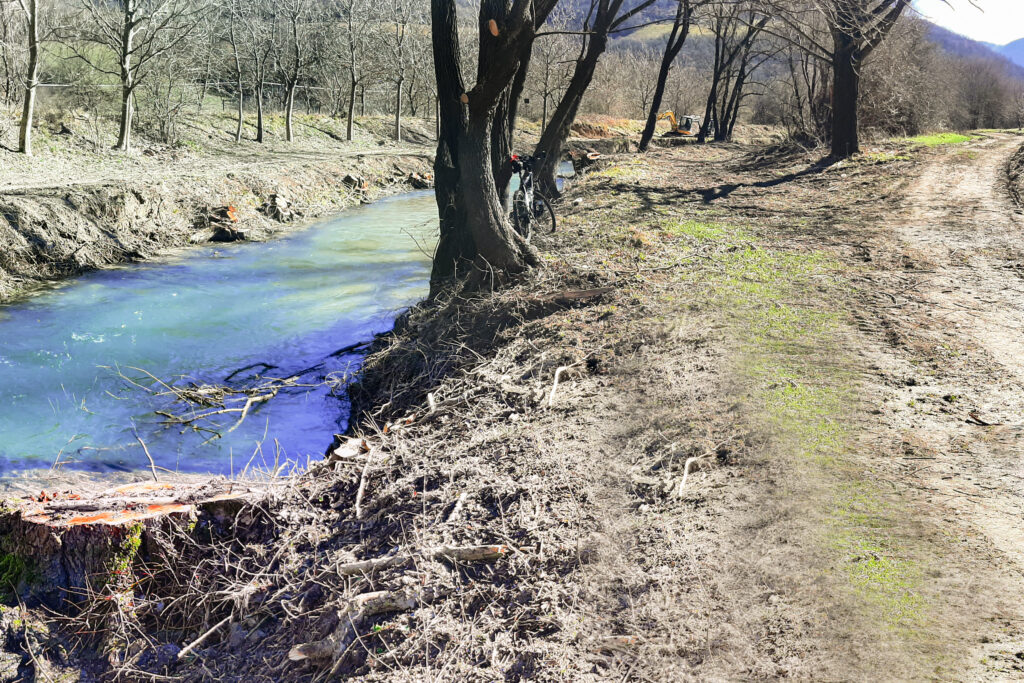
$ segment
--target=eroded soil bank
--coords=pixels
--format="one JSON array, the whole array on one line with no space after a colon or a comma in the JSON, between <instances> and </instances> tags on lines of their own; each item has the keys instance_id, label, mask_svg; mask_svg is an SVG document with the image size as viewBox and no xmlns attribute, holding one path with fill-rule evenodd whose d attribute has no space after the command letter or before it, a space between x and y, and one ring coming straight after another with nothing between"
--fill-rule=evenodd
<instances>
[{"instance_id":1,"label":"eroded soil bank","mask_svg":"<svg viewBox=\"0 0 1024 683\"><path fill-rule=\"evenodd\" d=\"M0 173L0 304L43 283L104 267L148 259L167 251L241 231L246 239L261 240L295 225L389 194L426 187L431 172L433 148L428 138L418 132L423 122L411 121L409 135L415 142L398 144L370 132L372 119L359 122L354 142L348 142L331 128L338 122L310 115L301 118L299 137L291 144L272 136L262 145L247 139L234 144L230 117L203 115L186 127L190 135L174 147L140 139L131 154L100 149L74 125L40 123L38 133L46 143L35 158L9 154ZM58 135L49 129L55 127L72 133Z\"/></svg>"},{"instance_id":2,"label":"eroded soil bank","mask_svg":"<svg viewBox=\"0 0 1024 683\"><path fill-rule=\"evenodd\" d=\"M557 234L538 238L547 266L503 292L414 308L372 352L353 398L366 419L309 474L282 482L218 527L181 520L146 528L124 567L130 579L96 581L64 622L34 618L20 630L4 617L6 648L23 672L120 672L132 679L171 675L186 680L496 680L1003 680L1017 676L1022 637L1019 531L1019 414L1020 380L1011 347L1020 340L1020 237L1005 170L1021 139L994 133L960 145L929 148L893 143L841 164L826 165L801 150L733 145L676 148L612 158L571 191ZM12 562L11 572L30 577L31 568Z\"/></svg>"}]
</instances>

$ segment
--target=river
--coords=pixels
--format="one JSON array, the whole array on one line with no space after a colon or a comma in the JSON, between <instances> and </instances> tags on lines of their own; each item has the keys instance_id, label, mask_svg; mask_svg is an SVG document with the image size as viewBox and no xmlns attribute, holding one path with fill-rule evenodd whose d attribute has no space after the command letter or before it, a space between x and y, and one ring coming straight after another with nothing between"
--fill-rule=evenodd
<instances>
[{"instance_id":1,"label":"river","mask_svg":"<svg viewBox=\"0 0 1024 683\"><path fill-rule=\"evenodd\" d=\"M225 433L237 416L224 415L222 436L209 441L210 433L165 426L155 411L167 408L168 398L153 397L126 381L120 374L146 385L154 384L141 370L168 382L220 382L235 369L258 362L277 366L265 373L280 378L317 364L336 350L390 328L397 312L426 295L437 213L432 193L423 191L358 208L271 242L203 247L151 263L94 272L0 308L0 476L9 477L54 466L98 472L137 471L149 466L140 438L159 467L179 472L238 474L246 465L267 466L277 458L301 465L320 457L333 434L346 428L345 403L325 386L292 390L255 409L233 432ZM338 356L303 380L315 384L330 372L339 378L358 367L358 355Z\"/></svg>"}]
</instances>

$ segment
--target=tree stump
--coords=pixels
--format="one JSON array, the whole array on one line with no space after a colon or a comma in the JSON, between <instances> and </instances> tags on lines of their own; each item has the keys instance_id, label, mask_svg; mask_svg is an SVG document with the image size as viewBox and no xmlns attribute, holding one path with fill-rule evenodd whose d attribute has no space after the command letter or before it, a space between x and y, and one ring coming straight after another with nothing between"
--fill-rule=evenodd
<instances>
[{"instance_id":1,"label":"tree stump","mask_svg":"<svg viewBox=\"0 0 1024 683\"><path fill-rule=\"evenodd\" d=\"M78 602L94 590L115 582L129 581L137 563L145 558L152 535L170 524L193 525L198 523L221 527L231 524L234 514L256 493L251 489L226 482L214 482L206 484L133 484L90 495L80 495L72 492L42 493L27 499L7 500L0 509L0 588L10 597L16 595L29 604L45 604L56 609L66 601Z\"/></svg>"}]
</instances>

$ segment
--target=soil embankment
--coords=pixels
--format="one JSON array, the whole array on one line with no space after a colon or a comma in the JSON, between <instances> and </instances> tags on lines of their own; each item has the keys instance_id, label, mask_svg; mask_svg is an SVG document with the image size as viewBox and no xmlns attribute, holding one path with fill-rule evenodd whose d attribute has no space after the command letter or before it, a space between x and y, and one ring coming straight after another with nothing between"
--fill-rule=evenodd
<instances>
[{"instance_id":1,"label":"soil embankment","mask_svg":"<svg viewBox=\"0 0 1024 683\"><path fill-rule=\"evenodd\" d=\"M291 144L272 136L264 143L234 143L229 118L203 116L187 128L192 136L171 147L141 139L131 154L116 153L99 146L84 134L48 134L47 124L40 124L39 134L49 141L48 148L32 159L11 154L0 174L0 303L38 285L95 269L147 259L170 249L217 239L262 239L306 221L389 194L428 186L434 150L429 142L396 144L357 125L355 141L347 142L329 127L337 123L309 115L302 118L299 137Z\"/></svg>"},{"instance_id":2,"label":"soil embankment","mask_svg":"<svg viewBox=\"0 0 1024 683\"><path fill-rule=\"evenodd\" d=\"M387 194L411 190L410 176L430 176L431 161L427 152L406 151L362 154L345 158L286 160L256 168L248 166L202 174L11 190L0 193L0 303L38 283L60 279L107 266L148 259L167 249L210 241L219 225L241 232L248 239L265 239L302 221L313 219ZM225 220L228 207L233 207L232 219Z\"/></svg>"}]
</instances>

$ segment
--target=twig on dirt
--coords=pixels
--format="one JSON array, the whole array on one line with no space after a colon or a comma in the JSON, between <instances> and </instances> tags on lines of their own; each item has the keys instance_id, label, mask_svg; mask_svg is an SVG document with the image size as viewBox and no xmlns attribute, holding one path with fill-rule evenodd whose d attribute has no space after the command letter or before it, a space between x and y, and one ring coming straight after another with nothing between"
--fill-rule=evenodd
<instances>
[{"instance_id":1,"label":"twig on dirt","mask_svg":"<svg viewBox=\"0 0 1024 683\"><path fill-rule=\"evenodd\" d=\"M468 492L464 491L459 497L447 519L447 523L451 523L456 521L460 518L465 501L468 495Z\"/></svg>"},{"instance_id":2,"label":"twig on dirt","mask_svg":"<svg viewBox=\"0 0 1024 683\"><path fill-rule=\"evenodd\" d=\"M569 368L568 366L560 366L555 373L554 380L548 399L547 403L550 408L553 404L554 398L562 376Z\"/></svg>"},{"instance_id":3,"label":"twig on dirt","mask_svg":"<svg viewBox=\"0 0 1024 683\"><path fill-rule=\"evenodd\" d=\"M343 613L346 623L342 625L326 638L292 647L288 654L289 661L302 661L308 659L324 659L340 656L357 635L361 624L368 617L391 612L409 611L447 595L452 591L448 588L438 589L427 588L411 595L401 591L377 591L358 595L350 601Z\"/></svg>"},{"instance_id":4,"label":"twig on dirt","mask_svg":"<svg viewBox=\"0 0 1024 683\"><path fill-rule=\"evenodd\" d=\"M715 453L709 452L701 455L688 458L685 462L683 476L678 485L674 488L673 497L682 499L687 481L690 474L695 465L704 460L715 455Z\"/></svg>"},{"instance_id":5,"label":"twig on dirt","mask_svg":"<svg viewBox=\"0 0 1024 683\"><path fill-rule=\"evenodd\" d=\"M364 496L370 467L373 460L373 452L371 451L367 456L366 462L361 473L360 481L354 506L356 519L363 519L362 501Z\"/></svg>"},{"instance_id":6,"label":"twig on dirt","mask_svg":"<svg viewBox=\"0 0 1024 683\"><path fill-rule=\"evenodd\" d=\"M177 657L179 660L183 658L195 648L200 645L211 635L222 626L231 620L231 616L229 615L198 637L184 648L178 652Z\"/></svg>"}]
</instances>

